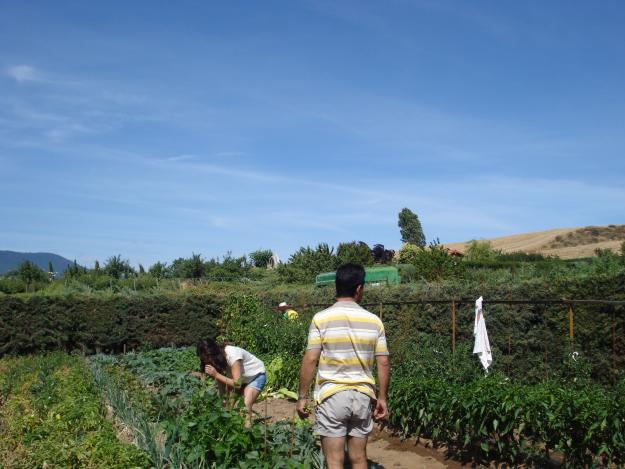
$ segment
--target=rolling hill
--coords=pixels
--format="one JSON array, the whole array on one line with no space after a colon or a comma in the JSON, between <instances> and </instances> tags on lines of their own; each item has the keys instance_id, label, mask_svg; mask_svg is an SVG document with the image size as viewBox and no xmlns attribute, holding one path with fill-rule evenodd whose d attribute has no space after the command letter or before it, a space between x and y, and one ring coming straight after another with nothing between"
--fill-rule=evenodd
<instances>
[{"instance_id":1,"label":"rolling hill","mask_svg":"<svg viewBox=\"0 0 625 469\"><path fill-rule=\"evenodd\" d=\"M57 254L41 252L39 253L33 253L9 251L0 251L0 275L18 267L23 261L28 260L34 263L46 272L48 271L48 263L51 262L55 271L60 273L66 270L68 265L73 262Z\"/></svg>"},{"instance_id":2,"label":"rolling hill","mask_svg":"<svg viewBox=\"0 0 625 469\"><path fill-rule=\"evenodd\" d=\"M506 253L515 252L539 253L544 255L557 256L563 259L590 257L594 255L596 249L609 249L619 253L621 245L625 239L625 225L609 225L607 226L592 226L572 228L563 228L537 232L519 234L488 239L494 249L498 249ZM466 242L446 243L445 247L463 252L466 247Z\"/></svg>"}]
</instances>

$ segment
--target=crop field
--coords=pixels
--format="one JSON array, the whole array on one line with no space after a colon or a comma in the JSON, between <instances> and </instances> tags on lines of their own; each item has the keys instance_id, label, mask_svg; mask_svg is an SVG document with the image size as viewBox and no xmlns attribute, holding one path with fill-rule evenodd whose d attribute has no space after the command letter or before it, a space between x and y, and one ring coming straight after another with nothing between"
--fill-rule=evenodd
<instances>
[{"instance_id":1,"label":"crop field","mask_svg":"<svg viewBox=\"0 0 625 469\"><path fill-rule=\"evenodd\" d=\"M0 443L0 467L15 468L56 467L131 468L186 468L219 467L270 468L320 467L322 460L310 427L307 423L283 422L266 425L261 419L248 429L244 427L245 415L238 400L224 401L210 382L203 382L188 373L198 366L193 348L168 349L118 356L98 355L88 358L57 353L31 357L5 358L0 361L2 400L0 411L0 426L3 436Z\"/></svg>"},{"instance_id":2,"label":"crop field","mask_svg":"<svg viewBox=\"0 0 625 469\"><path fill-rule=\"evenodd\" d=\"M71 356L59 352L46 355L15 358L3 358L0 363L0 464L4 468L68 467L119 468L149 467L147 454L131 444L124 443L118 440L114 423L107 419L101 394L90 372L90 365L83 357Z\"/></svg>"},{"instance_id":3,"label":"crop field","mask_svg":"<svg viewBox=\"0 0 625 469\"><path fill-rule=\"evenodd\" d=\"M606 249L617 252L625 239L625 225L610 225L608 226L595 226L572 228L561 228L544 231L511 235L490 239L491 246L504 252L515 252L540 253L547 256L556 256L562 259L573 259L593 256L596 249ZM466 248L465 241L445 244L449 248L463 252Z\"/></svg>"},{"instance_id":4,"label":"crop field","mask_svg":"<svg viewBox=\"0 0 625 469\"><path fill-rule=\"evenodd\" d=\"M210 379L203 381L189 374L199 366L193 347L169 347L128 353L84 355L53 352L15 357L6 355L0 359L0 467L15 468L55 467L174 468L310 468L323 467L322 457L310 423L294 419L269 423L260 412L251 428L246 428L241 401L220 396ZM399 437L421 438L444 449L449 458L470 463L521 465L537 467L622 467L625 462L625 381L619 367L612 373L596 373L606 361L591 361L583 351L556 356L552 346L549 367L533 374L527 363L511 363L517 372L507 374L503 356L495 354L496 365L487 377L471 353L472 342L467 336L459 336L454 353L449 346L449 338L416 328L415 312L386 310L385 317L392 364L388 428ZM229 341L245 348L264 360L268 377L266 393L287 395L296 389L300 360L304 350L309 320L314 310L302 310L298 321L283 321L258 297L240 294L202 312L219 310L219 318L205 323ZM435 325L437 309L424 309L420 318ZM531 368L545 360L540 347ZM198 298L184 305L200 304Z\"/></svg>"}]
</instances>

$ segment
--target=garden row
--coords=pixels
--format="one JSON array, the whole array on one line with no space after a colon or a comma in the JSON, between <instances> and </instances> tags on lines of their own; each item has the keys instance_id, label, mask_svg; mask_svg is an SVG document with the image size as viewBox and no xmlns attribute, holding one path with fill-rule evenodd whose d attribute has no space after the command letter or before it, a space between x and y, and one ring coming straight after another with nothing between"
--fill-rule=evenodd
<instances>
[{"instance_id":1,"label":"garden row","mask_svg":"<svg viewBox=\"0 0 625 469\"><path fill-rule=\"evenodd\" d=\"M389 398L391 413L390 424L404 435L417 435L444 444L461 459L471 459L477 462L503 461L515 464L526 462L546 465L554 452L562 456L564 467L572 468L587 467L606 467L610 464L622 465L625 461L625 384L623 380L609 390L592 383L577 384L548 381L532 385L511 382L501 373L463 383L443 380L436 376L398 377L393 381Z\"/></svg>"},{"instance_id":2,"label":"garden row","mask_svg":"<svg viewBox=\"0 0 625 469\"><path fill-rule=\"evenodd\" d=\"M226 400L218 394L212 381L203 381L190 375L189 371L198 367L198 361L193 348L174 349L164 348L153 351L117 356L97 355L92 359L95 378L118 416L136 437L136 442L149 456L152 466L158 468L228 468L235 467L260 469L281 468L321 468L322 458L309 425L281 422L268 425L264 419L257 420L249 429L245 427L246 413L240 398L232 397Z\"/></svg>"},{"instance_id":3,"label":"garden row","mask_svg":"<svg viewBox=\"0 0 625 469\"><path fill-rule=\"evenodd\" d=\"M184 469L189 468L314 468L322 466L322 458L309 425L286 422L267 424L261 420L254 423L251 428L245 428L246 413L239 398L231 398L226 406L211 382L203 382L189 374L189 370L198 367L193 348L175 349L168 348L144 353L133 353L122 356L97 355L91 358L57 352L43 355L0 359L0 467L79 467L127 469L134 468Z\"/></svg>"},{"instance_id":4,"label":"garden row","mask_svg":"<svg viewBox=\"0 0 625 469\"><path fill-rule=\"evenodd\" d=\"M84 467L108 469L148 468L150 463L147 454L130 444L121 443L118 439L112 422L105 418L105 410L100 393L93 380L86 360L82 357L56 352L50 355L0 359L0 434L0 467L8 468L55 467Z\"/></svg>"}]
</instances>

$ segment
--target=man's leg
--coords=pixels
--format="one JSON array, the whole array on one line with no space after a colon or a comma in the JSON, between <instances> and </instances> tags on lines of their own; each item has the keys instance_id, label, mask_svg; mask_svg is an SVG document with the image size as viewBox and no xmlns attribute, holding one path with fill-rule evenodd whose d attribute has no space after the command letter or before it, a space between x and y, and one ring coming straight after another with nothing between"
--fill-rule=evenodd
<instances>
[{"instance_id":1,"label":"man's leg","mask_svg":"<svg viewBox=\"0 0 625 469\"><path fill-rule=\"evenodd\" d=\"M348 427L348 438L347 443L350 462L353 469L367 469L368 465L367 463L366 448L368 437L373 429L372 410L372 400L368 395L355 391L351 393L352 400L351 403L352 414Z\"/></svg>"},{"instance_id":2,"label":"man's leg","mask_svg":"<svg viewBox=\"0 0 625 469\"><path fill-rule=\"evenodd\" d=\"M343 469L345 445L345 437L326 437L322 436L321 439L322 448L327 468L330 469Z\"/></svg>"},{"instance_id":3,"label":"man's leg","mask_svg":"<svg viewBox=\"0 0 625 469\"><path fill-rule=\"evenodd\" d=\"M349 436L347 441L348 449L348 453L352 469L367 469L368 466L367 462L366 449L368 437L361 437Z\"/></svg>"}]
</instances>

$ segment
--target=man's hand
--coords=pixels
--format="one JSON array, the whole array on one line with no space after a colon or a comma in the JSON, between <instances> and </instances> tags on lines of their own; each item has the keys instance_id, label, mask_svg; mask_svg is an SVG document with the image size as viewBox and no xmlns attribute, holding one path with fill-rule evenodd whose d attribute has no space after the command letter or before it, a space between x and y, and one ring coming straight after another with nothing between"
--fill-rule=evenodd
<instances>
[{"instance_id":1,"label":"man's hand","mask_svg":"<svg viewBox=\"0 0 625 469\"><path fill-rule=\"evenodd\" d=\"M311 382L321 353L321 349L307 349L302 359L302 362L300 370L300 379L298 389L298 400L296 405L296 409L300 418L305 419L311 414L306 408L307 399L304 397L308 394Z\"/></svg>"},{"instance_id":2,"label":"man's hand","mask_svg":"<svg viewBox=\"0 0 625 469\"><path fill-rule=\"evenodd\" d=\"M297 403L296 404L296 409L298 414L301 419L306 419L309 417L310 413L306 408L307 400L305 399L298 399Z\"/></svg>"},{"instance_id":3,"label":"man's hand","mask_svg":"<svg viewBox=\"0 0 625 469\"><path fill-rule=\"evenodd\" d=\"M217 374L217 370L212 366L210 365L206 365L204 370L205 372L205 373L214 378Z\"/></svg>"},{"instance_id":4,"label":"man's hand","mask_svg":"<svg viewBox=\"0 0 625 469\"><path fill-rule=\"evenodd\" d=\"M376 406L374 410L373 416L375 420L384 420L388 418L388 410L387 403L385 399L378 399L376 403Z\"/></svg>"}]
</instances>

